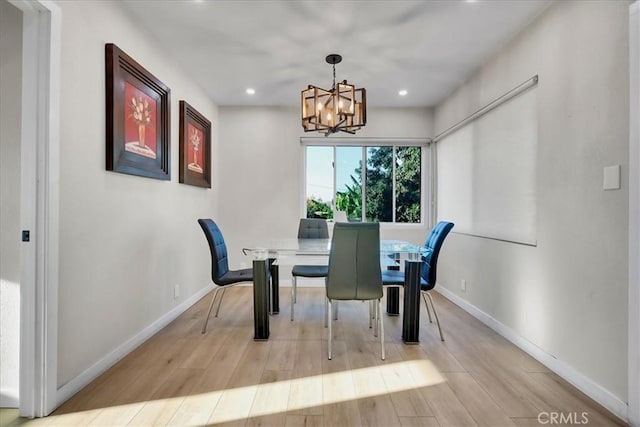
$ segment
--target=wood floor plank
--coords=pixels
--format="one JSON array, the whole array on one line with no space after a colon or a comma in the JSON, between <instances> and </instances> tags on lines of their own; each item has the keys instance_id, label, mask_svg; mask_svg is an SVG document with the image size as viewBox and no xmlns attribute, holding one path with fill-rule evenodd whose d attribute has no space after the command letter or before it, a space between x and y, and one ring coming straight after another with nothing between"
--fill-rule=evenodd
<instances>
[{"instance_id":1,"label":"wood floor plank","mask_svg":"<svg viewBox=\"0 0 640 427\"><path fill-rule=\"evenodd\" d=\"M423 306L421 316L420 345L404 345L401 340L402 317L384 315L387 359L381 361L379 341L368 327L368 305L357 302L340 304L338 320L334 322L333 360L327 360L327 331L324 327L324 288L299 287L295 322L289 321L287 288L282 288L281 313L270 317L272 335L268 342L253 341L252 287L237 286L227 290L219 317L211 317L206 334L200 333L211 295L207 295L165 328L136 349L57 409L52 416L37 420L13 419L12 425L164 425L185 426L220 425L224 426L267 425L356 426L360 425L421 426L507 425L526 426L540 425L537 414L553 411L566 414L588 412L589 426L625 425L599 405L440 295L434 294L446 341L441 343L435 323L429 323Z\"/></svg>"},{"instance_id":2,"label":"wood floor plank","mask_svg":"<svg viewBox=\"0 0 640 427\"><path fill-rule=\"evenodd\" d=\"M186 396L174 413L173 417L169 420L168 425L173 426L201 426L206 425L219 401L223 391L211 391L213 392L198 393Z\"/></svg>"},{"instance_id":3,"label":"wood floor plank","mask_svg":"<svg viewBox=\"0 0 640 427\"><path fill-rule=\"evenodd\" d=\"M458 399L467 410L474 420L480 426L492 427L515 426L511 420L482 388L469 373L446 373L447 384L451 387Z\"/></svg>"},{"instance_id":4,"label":"wood floor plank","mask_svg":"<svg viewBox=\"0 0 640 427\"><path fill-rule=\"evenodd\" d=\"M245 352L248 345L253 342L251 333L243 329L233 327L229 329L229 337L224 346L219 349L204 371L201 378L197 382L193 391L197 393L203 393L221 390L225 389L231 377L241 362L241 357Z\"/></svg>"},{"instance_id":5,"label":"wood floor plank","mask_svg":"<svg viewBox=\"0 0 640 427\"><path fill-rule=\"evenodd\" d=\"M197 378L202 375L202 370L185 368L178 368L173 373L153 394L138 413L132 418L129 424L134 426L145 425L167 425L172 419L187 396L189 396Z\"/></svg>"},{"instance_id":6,"label":"wood floor plank","mask_svg":"<svg viewBox=\"0 0 640 427\"><path fill-rule=\"evenodd\" d=\"M440 425L438 422L436 417L399 417L401 427L439 427Z\"/></svg>"},{"instance_id":7,"label":"wood floor plank","mask_svg":"<svg viewBox=\"0 0 640 427\"><path fill-rule=\"evenodd\" d=\"M285 421L285 415L287 411L291 384L291 371L273 371L265 370L256 391L256 394L247 421L247 425L284 425Z\"/></svg>"},{"instance_id":8,"label":"wood floor plank","mask_svg":"<svg viewBox=\"0 0 640 427\"><path fill-rule=\"evenodd\" d=\"M356 394L355 385L350 372L350 368L346 345L344 341L337 341L333 343L332 360L328 360L326 356L326 348L324 349L323 366L323 373L322 377L323 387L324 419L325 425L338 426L362 425L362 422L358 405L356 401Z\"/></svg>"},{"instance_id":9,"label":"wood floor plank","mask_svg":"<svg viewBox=\"0 0 640 427\"><path fill-rule=\"evenodd\" d=\"M324 424L324 417L317 415L292 415L290 414L286 416L285 423L285 427L322 427Z\"/></svg>"},{"instance_id":10,"label":"wood floor plank","mask_svg":"<svg viewBox=\"0 0 640 427\"><path fill-rule=\"evenodd\" d=\"M453 392L448 383L440 383L424 388L421 391L425 400L427 401L440 425L444 427L451 426L451 427L476 426L477 424L463 405Z\"/></svg>"},{"instance_id":11,"label":"wood floor plank","mask_svg":"<svg viewBox=\"0 0 640 427\"><path fill-rule=\"evenodd\" d=\"M231 423L231 425L244 425L249 414L258 386L256 385L249 385L247 386L233 388L222 391L219 400L210 417L206 424L216 424Z\"/></svg>"},{"instance_id":12,"label":"wood floor plank","mask_svg":"<svg viewBox=\"0 0 640 427\"><path fill-rule=\"evenodd\" d=\"M525 417L529 418L536 417L539 412L544 409L544 402L540 402L539 398L528 388L528 379L523 376L527 373L501 369L500 365L496 365L491 359L486 357L472 342L464 344L457 343L454 355L471 375L502 409L508 417ZM453 337L450 341L454 341Z\"/></svg>"},{"instance_id":13,"label":"wood floor plank","mask_svg":"<svg viewBox=\"0 0 640 427\"><path fill-rule=\"evenodd\" d=\"M269 353L273 344L273 341L252 341L247 344L241 356L238 364L227 384L227 388L247 386L251 386L259 384L267 362Z\"/></svg>"},{"instance_id":14,"label":"wood floor plank","mask_svg":"<svg viewBox=\"0 0 640 427\"><path fill-rule=\"evenodd\" d=\"M324 348L322 340L304 340L298 341L292 374L293 379L290 390L288 406L287 408L290 414L309 415L323 415L323 411L322 407L323 401L322 360L324 356Z\"/></svg>"},{"instance_id":15,"label":"wood floor plank","mask_svg":"<svg viewBox=\"0 0 640 427\"><path fill-rule=\"evenodd\" d=\"M417 349L421 356L425 356L417 346L405 346L401 344L386 344L386 362L378 361L377 364L389 368L382 370L382 376L394 406L396 414L400 417L432 417L433 413L420 392L420 386L414 382L415 377L411 369L407 364L402 349L404 347ZM371 351L376 351L379 347L377 343L370 343Z\"/></svg>"},{"instance_id":16,"label":"wood floor plank","mask_svg":"<svg viewBox=\"0 0 640 427\"><path fill-rule=\"evenodd\" d=\"M109 407L102 409L98 415L90 421L87 425L92 426L124 426L128 424L141 410L145 406L146 402L138 402L124 405L118 405Z\"/></svg>"},{"instance_id":17,"label":"wood floor plank","mask_svg":"<svg viewBox=\"0 0 640 427\"><path fill-rule=\"evenodd\" d=\"M265 370L276 371L292 371L294 365L296 353L296 348L298 344L297 340L290 339L286 340L279 340L272 346L265 366Z\"/></svg>"},{"instance_id":18,"label":"wood floor plank","mask_svg":"<svg viewBox=\"0 0 640 427\"><path fill-rule=\"evenodd\" d=\"M95 409L93 410L81 411L50 417L51 418L47 424L47 426L56 427L61 426L59 427L79 426L88 425L101 413L103 409ZM30 426L30 421L25 424Z\"/></svg>"},{"instance_id":19,"label":"wood floor plank","mask_svg":"<svg viewBox=\"0 0 640 427\"><path fill-rule=\"evenodd\" d=\"M581 393L575 390L565 381L553 373L528 373L542 388L534 388L534 392L538 393L539 397L546 402L554 411L579 420L587 420L590 425L606 426L611 425L625 425L621 421L605 412L602 407Z\"/></svg>"},{"instance_id":20,"label":"wood floor plank","mask_svg":"<svg viewBox=\"0 0 640 427\"><path fill-rule=\"evenodd\" d=\"M118 395L121 391L129 388L137 379L141 374L140 368L130 366L120 369L114 369L104 375L108 378L102 382L100 386L90 389L90 391L76 394L72 399L63 405L53 413L57 414L74 413L103 408L112 405Z\"/></svg>"},{"instance_id":21,"label":"wood floor plank","mask_svg":"<svg viewBox=\"0 0 640 427\"><path fill-rule=\"evenodd\" d=\"M185 346L188 350L179 365L180 368L206 368L213 359L220 348L224 346L231 333L230 329L212 328L207 335L201 336L187 337L191 345Z\"/></svg>"},{"instance_id":22,"label":"wood floor plank","mask_svg":"<svg viewBox=\"0 0 640 427\"><path fill-rule=\"evenodd\" d=\"M175 365L165 365L153 364L148 367L143 367L136 368L140 374L125 388L120 389L110 402L115 405L123 405L131 403L147 401L152 398L154 394L163 384L167 380L171 378L175 369Z\"/></svg>"},{"instance_id":23,"label":"wood floor plank","mask_svg":"<svg viewBox=\"0 0 640 427\"><path fill-rule=\"evenodd\" d=\"M357 401L361 418L364 424L381 426L398 425L399 421L380 368L388 365L378 365L377 361L380 357L380 347L377 345L377 351L373 353L369 342L357 341L348 341L346 345L351 367L351 373L355 387Z\"/></svg>"}]
</instances>

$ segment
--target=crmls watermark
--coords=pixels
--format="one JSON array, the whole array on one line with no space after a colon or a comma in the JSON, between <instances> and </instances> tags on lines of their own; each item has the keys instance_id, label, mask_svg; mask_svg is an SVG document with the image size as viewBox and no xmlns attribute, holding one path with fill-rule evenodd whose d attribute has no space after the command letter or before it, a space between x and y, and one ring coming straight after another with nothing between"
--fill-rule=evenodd
<instances>
[{"instance_id":1,"label":"crmls watermark","mask_svg":"<svg viewBox=\"0 0 640 427\"><path fill-rule=\"evenodd\" d=\"M588 412L539 412L537 419L540 424L548 425L569 424L574 425L589 424Z\"/></svg>"}]
</instances>

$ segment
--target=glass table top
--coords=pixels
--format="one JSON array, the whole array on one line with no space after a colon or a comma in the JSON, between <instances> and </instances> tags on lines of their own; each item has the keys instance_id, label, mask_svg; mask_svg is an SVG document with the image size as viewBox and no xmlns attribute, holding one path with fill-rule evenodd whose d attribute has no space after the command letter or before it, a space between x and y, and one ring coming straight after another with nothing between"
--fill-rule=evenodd
<instances>
[{"instance_id":1,"label":"glass table top","mask_svg":"<svg viewBox=\"0 0 640 427\"><path fill-rule=\"evenodd\" d=\"M246 254L251 254L256 258L263 258L275 255L330 255L331 239L302 239L290 238L288 239L272 239L264 241L243 249ZM422 246L401 240L380 240L380 250L381 254L401 254L412 255L416 257L424 253L428 250Z\"/></svg>"}]
</instances>

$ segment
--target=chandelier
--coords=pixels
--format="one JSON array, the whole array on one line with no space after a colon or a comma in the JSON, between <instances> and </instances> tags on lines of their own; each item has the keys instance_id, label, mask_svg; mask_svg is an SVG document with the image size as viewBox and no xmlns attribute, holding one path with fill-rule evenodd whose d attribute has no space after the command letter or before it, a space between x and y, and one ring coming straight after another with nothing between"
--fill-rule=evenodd
<instances>
[{"instance_id":1,"label":"chandelier","mask_svg":"<svg viewBox=\"0 0 640 427\"><path fill-rule=\"evenodd\" d=\"M340 63L342 59L341 55L331 54L326 57L326 62L333 65L333 84L331 89L327 90L311 85L301 92L302 120L302 126L305 132L318 131L326 136L339 131L353 134L366 124L366 92L364 88L355 89L354 85L348 84L346 80L336 84L335 64Z\"/></svg>"}]
</instances>

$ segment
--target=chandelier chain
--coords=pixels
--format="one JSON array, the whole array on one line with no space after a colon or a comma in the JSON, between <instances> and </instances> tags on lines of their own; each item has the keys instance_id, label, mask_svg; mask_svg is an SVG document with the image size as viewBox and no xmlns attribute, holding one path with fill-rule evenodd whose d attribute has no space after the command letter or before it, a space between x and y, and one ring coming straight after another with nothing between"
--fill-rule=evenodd
<instances>
[{"instance_id":1,"label":"chandelier chain","mask_svg":"<svg viewBox=\"0 0 640 427\"><path fill-rule=\"evenodd\" d=\"M335 64L333 64L333 84L332 88L335 89L336 87L336 79Z\"/></svg>"}]
</instances>

